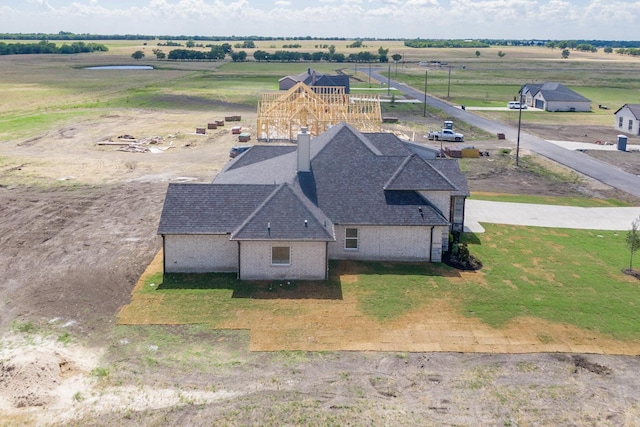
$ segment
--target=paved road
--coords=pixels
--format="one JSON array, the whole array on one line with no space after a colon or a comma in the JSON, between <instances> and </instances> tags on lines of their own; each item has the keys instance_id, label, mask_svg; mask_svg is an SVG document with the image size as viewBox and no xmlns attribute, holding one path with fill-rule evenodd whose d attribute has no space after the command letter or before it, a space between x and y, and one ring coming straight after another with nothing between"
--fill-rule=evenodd
<instances>
[{"instance_id":1,"label":"paved road","mask_svg":"<svg viewBox=\"0 0 640 427\"><path fill-rule=\"evenodd\" d=\"M569 150L534 136L521 131L520 136L520 147L524 148L562 164L592 178L636 196L640 198L640 177L623 171L605 163L594 159L583 153ZM517 139L517 128L495 122L478 116L469 111L464 110L433 97L427 95L427 105L442 110L448 115L459 119L491 133L504 133L507 139L515 143ZM424 102L424 93L398 82L391 80L390 84L405 94ZM388 82L387 78L372 70L371 77L382 82ZM362 72L369 73L366 68Z\"/></svg>"}]
</instances>

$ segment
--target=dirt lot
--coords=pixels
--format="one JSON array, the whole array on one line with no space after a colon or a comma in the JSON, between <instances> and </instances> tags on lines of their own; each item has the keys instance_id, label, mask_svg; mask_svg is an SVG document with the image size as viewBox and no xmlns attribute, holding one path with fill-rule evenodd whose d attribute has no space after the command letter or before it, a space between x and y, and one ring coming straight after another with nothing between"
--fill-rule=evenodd
<instances>
[{"instance_id":1,"label":"dirt lot","mask_svg":"<svg viewBox=\"0 0 640 427\"><path fill-rule=\"evenodd\" d=\"M76 122L27 140L0 141L0 271L5 272L0 288L2 339L0 343L0 412L3 425L451 425L640 425L640 357L558 354L499 355L451 353L351 352L249 352L249 337L244 331L211 331L197 327L116 327L115 313L129 301L132 288L162 244L155 233L168 181L209 182L228 160L228 151L235 141L226 127L204 136L194 134L195 129L216 118L204 113L125 111ZM568 186L513 167L498 153L508 142L486 141L476 144L490 151L490 156L468 164L471 190L558 195L589 194L601 197L628 197L585 178ZM95 144L127 133L137 138L161 137L158 144L148 145L158 154L117 151L117 146ZM254 131L255 113L239 110L228 114L243 114L243 125ZM577 129L562 136L570 140L578 137ZM625 165L613 158L620 167L638 168L638 164Z\"/></svg>"}]
</instances>

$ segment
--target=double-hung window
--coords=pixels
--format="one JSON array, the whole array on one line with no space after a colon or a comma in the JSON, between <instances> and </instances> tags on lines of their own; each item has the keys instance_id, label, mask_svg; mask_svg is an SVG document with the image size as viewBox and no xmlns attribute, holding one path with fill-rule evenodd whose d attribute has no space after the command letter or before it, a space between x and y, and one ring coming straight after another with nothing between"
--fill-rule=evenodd
<instances>
[{"instance_id":1,"label":"double-hung window","mask_svg":"<svg viewBox=\"0 0 640 427\"><path fill-rule=\"evenodd\" d=\"M356 228L346 228L345 233L345 249L350 250L357 250L359 246L358 237L358 229Z\"/></svg>"}]
</instances>

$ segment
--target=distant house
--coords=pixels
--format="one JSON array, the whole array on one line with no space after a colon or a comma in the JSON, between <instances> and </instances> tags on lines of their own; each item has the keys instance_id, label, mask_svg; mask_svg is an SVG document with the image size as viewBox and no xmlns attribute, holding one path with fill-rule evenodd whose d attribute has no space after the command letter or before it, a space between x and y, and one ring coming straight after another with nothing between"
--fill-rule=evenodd
<instances>
[{"instance_id":1,"label":"distant house","mask_svg":"<svg viewBox=\"0 0 640 427\"><path fill-rule=\"evenodd\" d=\"M618 131L640 136L640 104L626 104L615 112L615 127Z\"/></svg>"},{"instance_id":2,"label":"distant house","mask_svg":"<svg viewBox=\"0 0 640 427\"><path fill-rule=\"evenodd\" d=\"M349 76L345 74L339 75L334 75L322 74L310 68L308 70L300 74L292 76L285 76L279 80L279 90L289 90L298 83L303 83L312 88L316 86L323 87L344 87L344 93L348 94L350 90Z\"/></svg>"},{"instance_id":3,"label":"distant house","mask_svg":"<svg viewBox=\"0 0 640 427\"><path fill-rule=\"evenodd\" d=\"M302 279L325 280L328 276L328 260L339 259L422 262L440 262L449 245L450 231L463 231L466 198L469 194L466 178L461 172L457 160L424 158L415 152L415 144L408 143L389 133L362 133L343 122L314 138L304 130L299 134L297 145L256 145L229 162L210 184L169 184L158 231L163 238L164 272L236 272L240 280Z\"/></svg>"},{"instance_id":4,"label":"distant house","mask_svg":"<svg viewBox=\"0 0 640 427\"><path fill-rule=\"evenodd\" d=\"M528 106L547 111L554 112L586 112L591 111L591 101L587 98L581 95L561 84L556 82L546 82L541 84L527 84L522 87L521 91L524 101Z\"/></svg>"}]
</instances>

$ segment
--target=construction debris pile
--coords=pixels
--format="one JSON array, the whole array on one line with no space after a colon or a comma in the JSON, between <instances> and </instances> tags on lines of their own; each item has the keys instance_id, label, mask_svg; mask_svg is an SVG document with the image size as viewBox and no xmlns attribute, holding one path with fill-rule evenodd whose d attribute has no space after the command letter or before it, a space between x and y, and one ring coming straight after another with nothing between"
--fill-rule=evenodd
<instances>
[{"instance_id":1,"label":"construction debris pile","mask_svg":"<svg viewBox=\"0 0 640 427\"><path fill-rule=\"evenodd\" d=\"M134 138L127 138L117 137L120 139L127 139L129 143L118 148L118 151L132 152L135 153L145 153L155 151L151 148L147 146L151 145L155 145L160 144L164 142L164 138L159 136L154 136L137 140ZM170 147L165 147L163 151Z\"/></svg>"},{"instance_id":2,"label":"construction debris pile","mask_svg":"<svg viewBox=\"0 0 640 427\"><path fill-rule=\"evenodd\" d=\"M110 139L105 141L98 142L97 145L110 146L118 146L117 151L120 151L136 153L160 153L165 151L168 149L173 147L173 141L170 141L169 145L165 147L148 147L165 143L165 138L160 136L155 136L138 139L129 134L119 135L115 140ZM173 139L175 135L169 135L168 138Z\"/></svg>"}]
</instances>

